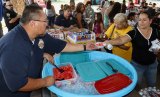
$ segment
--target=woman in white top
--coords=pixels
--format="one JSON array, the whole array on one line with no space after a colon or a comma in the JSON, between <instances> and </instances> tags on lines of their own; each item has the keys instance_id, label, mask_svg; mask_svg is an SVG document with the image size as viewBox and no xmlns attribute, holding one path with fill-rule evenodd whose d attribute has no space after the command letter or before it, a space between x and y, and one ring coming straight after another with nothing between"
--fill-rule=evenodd
<instances>
[{"instance_id":1,"label":"woman in white top","mask_svg":"<svg viewBox=\"0 0 160 97\"><path fill-rule=\"evenodd\" d=\"M131 12L131 14L130 12L127 18L128 18L128 24L134 28L137 22L136 17L136 13L135 12Z\"/></svg>"},{"instance_id":2,"label":"woman in white top","mask_svg":"<svg viewBox=\"0 0 160 97\"><path fill-rule=\"evenodd\" d=\"M48 26L51 27L54 25L55 15L56 15L54 6L50 4L52 3L50 2L52 1L48 0L46 6L45 12L47 16L48 20Z\"/></svg>"}]
</instances>

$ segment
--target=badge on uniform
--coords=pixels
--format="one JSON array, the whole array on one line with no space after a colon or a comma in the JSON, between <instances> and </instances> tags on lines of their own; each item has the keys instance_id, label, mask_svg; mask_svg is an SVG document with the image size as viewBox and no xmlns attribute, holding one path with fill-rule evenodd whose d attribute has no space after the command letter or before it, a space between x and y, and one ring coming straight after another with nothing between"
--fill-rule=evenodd
<instances>
[{"instance_id":1,"label":"badge on uniform","mask_svg":"<svg viewBox=\"0 0 160 97\"><path fill-rule=\"evenodd\" d=\"M10 20L10 13L6 13L6 15Z\"/></svg>"},{"instance_id":2,"label":"badge on uniform","mask_svg":"<svg viewBox=\"0 0 160 97\"><path fill-rule=\"evenodd\" d=\"M44 47L44 41L41 39L39 39L39 41L38 45L40 49L43 49Z\"/></svg>"},{"instance_id":3,"label":"badge on uniform","mask_svg":"<svg viewBox=\"0 0 160 97\"><path fill-rule=\"evenodd\" d=\"M74 18L70 17L70 21L71 20Z\"/></svg>"}]
</instances>

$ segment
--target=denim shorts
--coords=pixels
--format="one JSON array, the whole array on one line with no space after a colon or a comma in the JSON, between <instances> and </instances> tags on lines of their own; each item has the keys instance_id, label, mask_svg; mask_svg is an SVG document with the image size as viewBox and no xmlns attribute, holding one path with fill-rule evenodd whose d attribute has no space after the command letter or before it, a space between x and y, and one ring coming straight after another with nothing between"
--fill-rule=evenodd
<instances>
[{"instance_id":1,"label":"denim shorts","mask_svg":"<svg viewBox=\"0 0 160 97\"><path fill-rule=\"evenodd\" d=\"M138 78L138 85L142 86L141 85L143 84L142 79L143 81L144 77L147 83L147 86L150 87L152 87L156 85L157 72L158 62L156 59L155 62L149 65L142 65L138 63L136 63L136 62L132 60L131 63L135 68L137 72Z\"/></svg>"}]
</instances>

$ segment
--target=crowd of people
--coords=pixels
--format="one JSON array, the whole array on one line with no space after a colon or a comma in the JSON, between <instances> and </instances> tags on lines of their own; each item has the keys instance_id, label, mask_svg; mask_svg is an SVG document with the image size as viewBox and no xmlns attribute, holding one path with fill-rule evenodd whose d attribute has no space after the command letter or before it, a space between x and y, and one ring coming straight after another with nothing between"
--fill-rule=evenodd
<instances>
[{"instance_id":1,"label":"crowd of people","mask_svg":"<svg viewBox=\"0 0 160 97\"><path fill-rule=\"evenodd\" d=\"M65 30L69 30L73 28L77 28L80 29L85 28L90 30L95 33L97 38L103 35L107 37L107 40L103 41L104 43L113 45L112 53L121 57L125 59L131 63L135 68L137 72L138 76L138 82L137 87L142 88L142 80L144 76L146 79L147 85L152 87L156 85L156 81L158 62L156 55L160 51L158 50L152 52L148 50L152 45L152 41L160 38L160 12L158 7L153 3L141 2L140 6L135 6L132 1L127 7L125 0L123 0L123 3L115 2L106 0L102 0L102 2L98 9L100 9L100 12L94 12L91 6L92 2L87 0L86 4L79 2L76 6L74 0L68 4L61 5L61 8L57 14L55 8L51 1L49 0L46 3L46 8L43 8L34 3L26 6L23 12L22 16L14 11L14 7L11 2L8 0L0 7L3 7L3 16L7 27L9 31L7 35L3 36L2 25L0 24L0 43L0 91L2 91L0 96L5 97L29 97L31 91L34 90L52 85L54 81L53 77L40 78L40 74L42 67L42 62L45 57L48 61L52 61L54 53L67 52L72 52L86 50L91 50L96 49L94 43L87 43L86 45L78 44L74 45L58 39L53 38L45 32L46 28L57 28ZM1 15L0 20L2 20L2 9L0 8ZM2 5L2 1L0 4ZM9 68L14 67L16 68Z\"/></svg>"},{"instance_id":2,"label":"crowd of people","mask_svg":"<svg viewBox=\"0 0 160 97\"><path fill-rule=\"evenodd\" d=\"M150 48L152 44L151 42L157 39L160 39L159 32L156 28L151 27L151 22L152 22L150 14L149 14L146 12L141 12L139 16L137 17L139 18L138 23L134 30L129 31L128 33L120 37L116 38L112 40L106 40L105 43L108 44L114 45L116 46L120 46L126 43L131 42L132 44L132 49L133 47L132 54L132 58L131 63L135 68L137 72L138 76L138 87L142 87L143 83L142 79L145 77L147 84L147 86L152 87L154 87L156 84L157 69L158 63L156 57L156 53L160 52L158 50L154 52L149 51L149 47Z\"/></svg>"}]
</instances>

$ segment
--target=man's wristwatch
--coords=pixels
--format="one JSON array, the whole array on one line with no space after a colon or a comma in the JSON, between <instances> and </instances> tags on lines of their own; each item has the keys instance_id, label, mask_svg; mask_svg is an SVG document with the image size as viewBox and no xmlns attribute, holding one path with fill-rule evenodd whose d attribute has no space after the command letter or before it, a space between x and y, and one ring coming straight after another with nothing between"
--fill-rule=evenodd
<instances>
[{"instance_id":1,"label":"man's wristwatch","mask_svg":"<svg viewBox=\"0 0 160 97\"><path fill-rule=\"evenodd\" d=\"M83 45L84 49L85 52L86 50L86 45Z\"/></svg>"}]
</instances>

